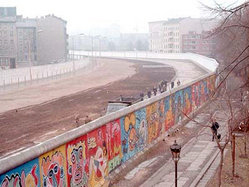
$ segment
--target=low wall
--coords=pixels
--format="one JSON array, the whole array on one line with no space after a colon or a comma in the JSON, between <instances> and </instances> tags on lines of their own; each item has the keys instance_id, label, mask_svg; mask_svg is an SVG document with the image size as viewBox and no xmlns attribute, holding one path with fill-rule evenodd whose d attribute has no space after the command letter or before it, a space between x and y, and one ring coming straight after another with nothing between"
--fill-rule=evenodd
<instances>
[{"instance_id":1,"label":"low wall","mask_svg":"<svg viewBox=\"0 0 249 187\"><path fill-rule=\"evenodd\" d=\"M81 59L81 61L69 62L60 63L56 64L51 64L36 66L32 66L31 68L27 67L12 69L4 70L0 70L0 86L4 86L8 85L17 84L24 82L30 81L31 80L35 80L52 77L55 76L71 72L73 72L75 66L75 70L77 70L86 67L90 62L88 58L77 58L76 60L80 60Z\"/></svg>"},{"instance_id":2,"label":"low wall","mask_svg":"<svg viewBox=\"0 0 249 187\"><path fill-rule=\"evenodd\" d=\"M182 112L188 114L197 109L207 101L210 94L214 92L215 86L215 73L210 73L188 84L177 87L172 90L145 100L116 112L107 115L78 128L74 129L56 137L7 157L0 160L0 186L15 186L14 184L21 186L100 186L105 182L105 178L111 172L141 151L147 146L150 145L170 128L181 121L184 116Z\"/></svg>"},{"instance_id":3,"label":"low wall","mask_svg":"<svg viewBox=\"0 0 249 187\"><path fill-rule=\"evenodd\" d=\"M105 57L126 58L130 58L135 59L133 58L140 59L164 59L181 60L185 60L187 59L191 61L202 68L208 71L209 72L215 72L218 66L218 64L216 60L205 56L193 53L158 53L146 51L120 51L118 52L114 51L110 52L106 51L99 53L99 51L93 51L95 52L91 53L88 51L76 51L75 50L74 55L82 55L96 57ZM72 50L68 53L72 55Z\"/></svg>"}]
</instances>

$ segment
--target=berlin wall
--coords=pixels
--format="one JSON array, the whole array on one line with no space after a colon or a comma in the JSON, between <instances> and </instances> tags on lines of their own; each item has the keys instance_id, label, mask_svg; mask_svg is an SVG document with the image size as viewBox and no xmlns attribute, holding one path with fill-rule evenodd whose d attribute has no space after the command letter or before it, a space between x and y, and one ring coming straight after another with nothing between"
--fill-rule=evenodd
<instances>
[{"instance_id":1,"label":"berlin wall","mask_svg":"<svg viewBox=\"0 0 249 187\"><path fill-rule=\"evenodd\" d=\"M172 127L181 122L184 117L182 111L187 114L197 110L208 101L209 97L215 90L215 83L216 77L215 73L210 73L185 85L182 85L173 89L169 92L165 92L161 94L128 107L121 110L104 116L80 127L69 131L56 137L5 158L0 159L0 187L15 186L100 186L104 184L106 177L118 167L123 164L150 145Z\"/></svg>"}]
</instances>

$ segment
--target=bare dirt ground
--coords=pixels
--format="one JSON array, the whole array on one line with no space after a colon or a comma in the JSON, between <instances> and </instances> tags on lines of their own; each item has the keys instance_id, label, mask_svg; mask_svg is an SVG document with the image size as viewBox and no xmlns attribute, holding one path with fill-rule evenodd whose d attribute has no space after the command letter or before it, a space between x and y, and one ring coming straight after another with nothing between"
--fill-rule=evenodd
<instances>
[{"instance_id":1,"label":"bare dirt ground","mask_svg":"<svg viewBox=\"0 0 249 187\"><path fill-rule=\"evenodd\" d=\"M129 60L129 64L126 60L115 60L105 59L104 62L113 61L112 65L109 64L110 71L103 75L99 74L102 70L92 72L93 76L95 76L95 80L86 81L90 74L79 76L59 82L53 82L54 86L48 85L42 85L35 87L33 91L37 89L41 90L40 94L43 94L44 98L43 104L41 100L29 103L26 105L34 105L27 107L5 112L0 115L0 124L1 128L0 135L0 156L5 156L20 150L40 142L76 127L75 119L75 115L79 115L81 117L89 116L93 119L105 114L108 101L115 99L121 95L126 96L136 96L143 92L145 93L148 88L151 89L163 79L169 81L174 77L175 73L173 69L169 67L151 68L143 68L143 65L156 64L152 62L141 62ZM22 98L26 100L26 102L31 99L37 99L31 93L23 94ZM64 92L70 93L74 88L74 94L66 96ZM119 76L119 80L120 81L111 82L118 79L113 79L113 76ZM124 68L123 63L127 63L128 73ZM60 90L54 85L61 84ZM137 73L129 74L129 71L135 71ZM51 101L47 101L47 98L55 99ZM119 63L119 68L115 65ZM36 104L36 102L40 103L42 104Z\"/></svg>"},{"instance_id":2,"label":"bare dirt ground","mask_svg":"<svg viewBox=\"0 0 249 187\"><path fill-rule=\"evenodd\" d=\"M235 166L235 170L236 176L232 178L232 167L231 150L231 146L226 146L228 147L228 151L225 157L224 162L223 169L221 177L222 182L222 186L227 187L237 187L235 186L247 187L249 184L249 177L248 179L249 173L249 155L247 152L247 157L243 156L245 155L244 148L244 141L245 141L244 137L236 137L236 147ZM207 186L208 187L218 186L218 173L219 169L217 169L217 171L215 175L212 180L210 180ZM246 137L247 143L247 149L248 151L249 139L249 135L247 132L247 139Z\"/></svg>"},{"instance_id":3,"label":"bare dirt ground","mask_svg":"<svg viewBox=\"0 0 249 187\"><path fill-rule=\"evenodd\" d=\"M23 107L37 104L71 94L84 90L99 86L105 85L111 82L126 78L135 74L135 69L130 62L117 60L105 59L99 59L95 62L94 60L93 66L89 66L75 73L75 76L66 76L62 78L55 80L51 80L38 82L36 81L32 84L26 85L24 88L11 90L7 90L3 92L0 92L0 113L10 110Z\"/></svg>"}]
</instances>

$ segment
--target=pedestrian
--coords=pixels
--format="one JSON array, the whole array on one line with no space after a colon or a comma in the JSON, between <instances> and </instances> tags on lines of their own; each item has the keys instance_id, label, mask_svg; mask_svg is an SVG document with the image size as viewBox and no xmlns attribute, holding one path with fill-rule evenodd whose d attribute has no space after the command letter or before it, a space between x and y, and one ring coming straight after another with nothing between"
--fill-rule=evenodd
<instances>
[{"instance_id":1,"label":"pedestrian","mask_svg":"<svg viewBox=\"0 0 249 187\"><path fill-rule=\"evenodd\" d=\"M144 99L144 93L140 93L140 98L142 102Z\"/></svg>"},{"instance_id":2,"label":"pedestrian","mask_svg":"<svg viewBox=\"0 0 249 187\"><path fill-rule=\"evenodd\" d=\"M177 81L177 86L180 86L181 82L180 84L180 80Z\"/></svg>"},{"instance_id":3,"label":"pedestrian","mask_svg":"<svg viewBox=\"0 0 249 187\"><path fill-rule=\"evenodd\" d=\"M212 140L213 142L216 135L219 140L220 138L221 135L219 134L218 136L217 133L218 135L217 131L219 127L219 125L217 121L216 122L214 118L212 124L212 126L211 127L213 135L212 138Z\"/></svg>"},{"instance_id":4,"label":"pedestrian","mask_svg":"<svg viewBox=\"0 0 249 187\"><path fill-rule=\"evenodd\" d=\"M157 88L155 87L154 86L153 91L153 92L156 97L157 92Z\"/></svg>"},{"instance_id":5,"label":"pedestrian","mask_svg":"<svg viewBox=\"0 0 249 187\"><path fill-rule=\"evenodd\" d=\"M174 88L174 82L171 82L171 89Z\"/></svg>"},{"instance_id":6,"label":"pedestrian","mask_svg":"<svg viewBox=\"0 0 249 187\"><path fill-rule=\"evenodd\" d=\"M151 96L151 91L148 91L147 94L148 98L152 97Z\"/></svg>"}]
</instances>

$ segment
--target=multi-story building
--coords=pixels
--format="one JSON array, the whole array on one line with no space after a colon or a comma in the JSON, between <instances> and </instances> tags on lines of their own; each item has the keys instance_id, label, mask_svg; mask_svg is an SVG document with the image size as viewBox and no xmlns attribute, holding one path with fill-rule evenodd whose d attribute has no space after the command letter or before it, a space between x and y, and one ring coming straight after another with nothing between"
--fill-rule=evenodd
<instances>
[{"instance_id":1,"label":"multi-story building","mask_svg":"<svg viewBox=\"0 0 249 187\"><path fill-rule=\"evenodd\" d=\"M183 53L188 52L196 53L207 56L213 57L216 45L215 44L215 38L210 35L210 32L206 31L202 31L204 32L200 33L201 34L191 31L189 33L185 34L182 35L182 51Z\"/></svg>"},{"instance_id":2,"label":"multi-story building","mask_svg":"<svg viewBox=\"0 0 249 187\"><path fill-rule=\"evenodd\" d=\"M11 63L11 67L15 67L16 51L16 8L14 7L0 7L0 66L9 66Z\"/></svg>"},{"instance_id":3,"label":"multi-story building","mask_svg":"<svg viewBox=\"0 0 249 187\"><path fill-rule=\"evenodd\" d=\"M184 18L179 18L175 19L170 19L166 21L162 21L150 22L149 25L150 38L149 41L149 48L150 50L155 52L172 53L179 53L180 51L180 23Z\"/></svg>"},{"instance_id":4,"label":"multi-story building","mask_svg":"<svg viewBox=\"0 0 249 187\"><path fill-rule=\"evenodd\" d=\"M22 16L18 16L17 19L16 25L17 39L17 63L23 63L32 62L32 66L33 65L37 63L37 41L36 37L37 33L37 20L35 19L26 18L22 18Z\"/></svg>"},{"instance_id":5,"label":"multi-story building","mask_svg":"<svg viewBox=\"0 0 249 187\"><path fill-rule=\"evenodd\" d=\"M32 18L25 18L16 15L16 7L0 7L0 67L5 66L16 67L16 62L19 67L22 64L28 64L33 65L40 64L44 64L56 61L59 62L67 60L68 50L68 37L66 29L66 21L53 15L49 15L41 18L30 19Z\"/></svg>"},{"instance_id":6,"label":"multi-story building","mask_svg":"<svg viewBox=\"0 0 249 187\"><path fill-rule=\"evenodd\" d=\"M65 61L67 60L68 50L68 37L66 27L67 22L64 20L60 18L53 15L48 15L46 16L41 18L37 20L37 32L38 30L37 39L37 51L38 51L37 55L39 64L49 63L50 62L54 61L58 62Z\"/></svg>"},{"instance_id":7,"label":"multi-story building","mask_svg":"<svg viewBox=\"0 0 249 187\"><path fill-rule=\"evenodd\" d=\"M149 40L149 47L150 51L156 52L169 53L190 52L201 53L206 50L211 48L211 44L207 47L199 48L199 46L204 46L208 39L197 40L200 35L203 35L201 38L204 38L204 32L205 33L213 28L216 22L214 21L210 21L202 19L195 18L191 18L183 18L169 19L165 21L161 21L151 22L149 24L150 39ZM194 33L196 36L196 41L191 40L187 40L186 37L191 37ZM193 47L194 42L197 44ZM210 42L207 43L211 43L214 41ZM209 51L205 52L210 53ZM190 46L190 42L192 42Z\"/></svg>"}]
</instances>

